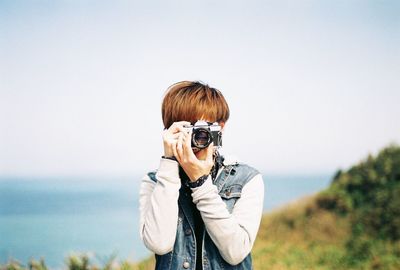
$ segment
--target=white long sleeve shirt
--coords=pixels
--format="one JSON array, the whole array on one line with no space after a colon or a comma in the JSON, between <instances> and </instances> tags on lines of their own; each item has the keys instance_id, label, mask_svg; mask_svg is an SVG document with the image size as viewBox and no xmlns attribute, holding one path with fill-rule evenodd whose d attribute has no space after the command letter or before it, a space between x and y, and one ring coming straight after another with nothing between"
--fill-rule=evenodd
<instances>
[{"instance_id":1,"label":"white long sleeve shirt","mask_svg":"<svg viewBox=\"0 0 400 270\"><path fill-rule=\"evenodd\" d=\"M234 206L232 213L227 210L226 205L218 193L217 187L213 184L210 176L200 187L192 188L192 199L200 213L208 233L220 252L221 256L229 263L233 265L240 263L250 252L254 243L261 220L264 196L264 186L262 177L259 173L251 179L243 188L240 197ZM179 175L179 164L175 161L167 159L161 159L159 167L156 174L157 182L152 181L146 174L142 180L139 203L140 211L140 237L148 249L157 254L162 255L172 251L175 242L178 218L178 200L181 183ZM230 164L229 160L225 159L224 165Z\"/></svg>"}]
</instances>

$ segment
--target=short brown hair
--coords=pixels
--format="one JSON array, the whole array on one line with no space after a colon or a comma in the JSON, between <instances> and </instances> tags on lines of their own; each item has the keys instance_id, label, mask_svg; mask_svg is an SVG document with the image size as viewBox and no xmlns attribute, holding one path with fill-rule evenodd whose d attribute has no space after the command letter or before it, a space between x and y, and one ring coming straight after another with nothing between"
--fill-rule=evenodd
<instances>
[{"instance_id":1,"label":"short brown hair","mask_svg":"<svg viewBox=\"0 0 400 270\"><path fill-rule=\"evenodd\" d=\"M181 121L188 121L192 123L196 122L198 120L203 119L215 122L226 122L229 118L230 113L228 105L222 93L218 90L198 81L181 81L170 86L167 90L162 103L162 117L165 128L169 128L174 122Z\"/></svg>"}]
</instances>

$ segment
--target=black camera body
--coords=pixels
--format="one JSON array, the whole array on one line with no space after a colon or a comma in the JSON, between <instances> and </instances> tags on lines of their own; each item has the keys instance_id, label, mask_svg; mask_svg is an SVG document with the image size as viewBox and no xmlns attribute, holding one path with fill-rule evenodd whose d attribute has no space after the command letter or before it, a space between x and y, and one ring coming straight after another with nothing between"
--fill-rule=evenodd
<instances>
[{"instance_id":1,"label":"black camera body","mask_svg":"<svg viewBox=\"0 0 400 270\"><path fill-rule=\"evenodd\" d=\"M212 142L214 146L218 147L222 146L222 137L221 126L217 123L210 123L203 121L198 121L193 125L183 127L188 132L192 129L191 147L196 148L203 149L208 147Z\"/></svg>"}]
</instances>

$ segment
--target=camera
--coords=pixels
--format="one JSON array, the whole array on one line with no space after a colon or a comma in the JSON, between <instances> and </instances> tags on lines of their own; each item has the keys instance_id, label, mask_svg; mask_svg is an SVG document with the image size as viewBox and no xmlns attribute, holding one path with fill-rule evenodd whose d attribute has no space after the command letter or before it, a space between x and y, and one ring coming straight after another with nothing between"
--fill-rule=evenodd
<instances>
[{"instance_id":1,"label":"camera","mask_svg":"<svg viewBox=\"0 0 400 270\"><path fill-rule=\"evenodd\" d=\"M192 129L191 147L196 148L202 149L206 148L213 142L214 146L218 146L218 147L222 146L222 137L221 126L217 122L213 123L209 123L204 121L198 121L193 125L183 127L188 132Z\"/></svg>"}]
</instances>

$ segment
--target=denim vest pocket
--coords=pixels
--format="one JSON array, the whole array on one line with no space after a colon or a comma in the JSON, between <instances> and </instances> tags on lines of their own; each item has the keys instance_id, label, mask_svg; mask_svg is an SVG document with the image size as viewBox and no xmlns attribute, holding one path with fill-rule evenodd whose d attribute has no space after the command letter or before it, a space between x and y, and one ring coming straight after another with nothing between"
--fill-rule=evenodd
<instances>
[{"instance_id":1,"label":"denim vest pocket","mask_svg":"<svg viewBox=\"0 0 400 270\"><path fill-rule=\"evenodd\" d=\"M238 184L234 184L223 188L220 192L219 194L225 203L228 210L231 213L236 202L241 196L242 189L242 185Z\"/></svg>"}]
</instances>

